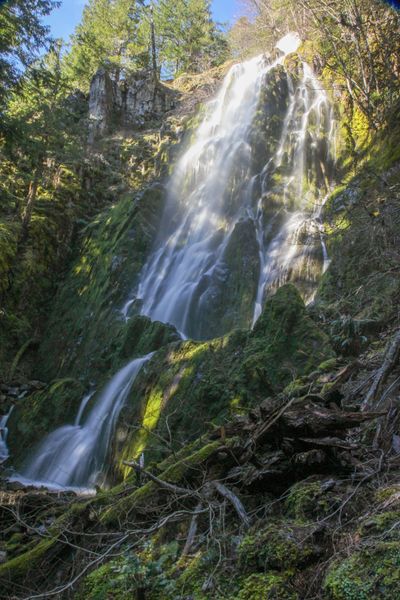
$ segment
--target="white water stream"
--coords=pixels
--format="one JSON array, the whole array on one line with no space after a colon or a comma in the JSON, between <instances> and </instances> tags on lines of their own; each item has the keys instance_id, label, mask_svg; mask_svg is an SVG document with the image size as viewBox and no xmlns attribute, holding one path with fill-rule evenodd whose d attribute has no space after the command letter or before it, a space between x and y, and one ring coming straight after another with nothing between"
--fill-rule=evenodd
<instances>
[{"instance_id":1,"label":"white water stream","mask_svg":"<svg viewBox=\"0 0 400 600\"><path fill-rule=\"evenodd\" d=\"M133 384L143 365L151 358L152 353L134 360L118 371L100 393L85 419L84 414L88 404L95 392L90 393L83 398L74 425L66 425L59 428L48 435L25 467L22 474L11 477L10 481L14 480L29 485L42 485L55 489L69 489L90 488L102 483L108 452L110 448L117 419L127 399Z\"/></svg>"},{"instance_id":2,"label":"white water stream","mask_svg":"<svg viewBox=\"0 0 400 600\"><path fill-rule=\"evenodd\" d=\"M12 405L8 413L0 418L0 464L6 461L9 456L9 453L7 445L7 438L8 432L7 423L13 409Z\"/></svg>"},{"instance_id":3,"label":"white water stream","mask_svg":"<svg viewBox=\"0 0 400 600\"><path fill-rule=\"evenodd\" d=\"M256 251L255 259L258 266L258 281L254 280L254 302L250 309L253 325L260 315L266 296L287 281L295 281L306 300L312 299L316 281L328 263L321 222L321 208L329 192L331 153L335 130L331 109L324 90L308 65L301 63L298 77L293 78L282 66L288 53L296 52L300 42L297 34L289 34L278 43L277 58L273 61L261 56L231 68L216 98L207 105L204 117L191 144L176 165L169 183L166 205L160 229L153 249L142 271L139 287L120 311L126 320L137 299L142 302L141 312L153 319L174 324L184 337L199 338L212 336L207 324L215 299L215 287L224 285L227 269L225 256L236 226L246 220L251 223ZM93 394L84 397L74 425L64 425L48 435L27 465L19 481L65 488L92 487L102 480L117 419L139 371L151 354L131 362L117 373L98 396L86 417L87 407ZM255 118L261 111L269 127L278 114L267 115L270 107L262 104L262 95L268 85L277 85L277 76L283 77L284 96L281 102L280 129L274 139L265 163L260 167L253 141ZM4 440L0 445L0 454L7 452Z\"/></svg>"},{"instance_id":4,"label":"white water stream","mask_svg":"<svg viewBox=\"0 0 400 600\"><path fill-rule=\"evenodd\" d=\"M326 93L308 65L303 62L301 82L295 84L287 73L288 100L279 140L272 155L259 172L253 172L254 149L251 144L252 125L260 103L260 98L267 76L283 63L287 53L295 52L300 42L297 34L289 34L277 44L283 53L272 62L261 56L233 67L226 77L218 95L207 107L206 113L193 142L176 165L169 184L166 208L155 248L144 267L138 289L121 310L126 319L136 298L142 302L141 313L160 321L172 323L184 337L199 339L215 336L215 331L207 329L207 320L211 316L217 282L226 279L225 255L236 224L247 218L253 219L259 251L259 278L254 303L253 324L260 315L266 295L287 281L304 279L302 293L306 301L312 298L313 288L322 270L316 263L316 237L323 243L318 208L329 187L328 174L331 144L334 136L334 124ZM274 216L268 215L268 194L271 190L272 175L282 172L281 203Z\"/></svg>"}]
</instances>

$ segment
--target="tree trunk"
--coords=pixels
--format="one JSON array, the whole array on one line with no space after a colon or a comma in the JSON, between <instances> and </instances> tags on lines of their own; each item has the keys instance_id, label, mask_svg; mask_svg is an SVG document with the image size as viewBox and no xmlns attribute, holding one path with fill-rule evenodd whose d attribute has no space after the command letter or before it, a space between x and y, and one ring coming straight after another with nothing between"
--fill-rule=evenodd
<instances>
[{"instance_id":1,"label":"tree trunk","mask_svg":"<svg viewBox=\"0 0 400 600\"><path fill-rule=\"evenodd\" d=\"M22 224L21 241L25 241L27 237L30 223L36 199L39 182L40 172L39 167L35 168L33 178L30 183L28 192L26 205L22 215Z\"/></svg>"},{"instance_id":2,"label":"tree trunk","mask_svg":"<svg viewBox=\"0 0 400 600\"><path fill-rule=\"evenodd\" d=\"M157 61L156 52L155 29L154 22L153 7L152 5L150 9L151 13L151 17L150 21L151 29L151 46L152 60L152 64L153 76L155 81L158 81L158 76Z\"/></svg>"}]
</instances>

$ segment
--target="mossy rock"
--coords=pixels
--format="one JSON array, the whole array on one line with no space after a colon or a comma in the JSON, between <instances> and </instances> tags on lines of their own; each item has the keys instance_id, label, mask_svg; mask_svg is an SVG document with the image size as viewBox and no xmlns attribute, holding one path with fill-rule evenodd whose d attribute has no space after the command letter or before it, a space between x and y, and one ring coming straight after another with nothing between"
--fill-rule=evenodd
<instances>
[{"instance_id":1,"label":"mossy rock","mask_svg":"<svg viewBox=\"0 0 400 600\"><path fill-rule=\"evenodd\" d=\"M336 507L340 505L341 500L340 496L336 495L328 486L328 490L322 481L301 481L290 488L285 499L285 506L288 515L299 521L311 519L314 516L324 516L334 511Z\"/></svg>"},{"instance_id":2,"label":"mossy rock","mask_svg":"<svg viewBox=\"0 0 400 600\"><path fill-rule=\"evenodd\" d=\"M121 355L124 359L128 359L132 360L133 358L143 356L155 351L173 342L180 341L180 336L176 330L172 325L162 323L158 321L152 321L147 316L136 315L129 320L125 329L123 340L121 346Z\"/></svg>"},{"instance_id":3,"label":"mossy rock","mask_svg":"<svg viewBox=\"0 0 400 600\"><path fill-rule=\"evenodd\" d=\"M400 541L393 542L371 543L357 550L353 550L349 557L335 562L329 569L325 579L324 586L329 598L333 600L369 600L373 599L392 600L400 597Z\"/></svg>"},{"instance_id":4,"label":"mossy rock","mask_svg":"<svg viewBox=\"0 0 400 600\"><path fill-rule=\"evenodd\" d=\"M364 519L363 520L359 528L359 532L361 536L367 538L371 536L384 536L385 541L394 540L400 541L400 510L393 510L391 511L387 511L372 515Z\"/></svg>"},{"instance_id":5,"label":"mossy rock","mask_svg":"<svg viewBox=\"0 0 400 600\"><path fill-rule=\"evenodd\" d=\"M9 431L8 442L10 453L14 466L18 466L22 459L26 458L28 449L30 449L42 440L46 435L57 427L69 422L73 423L83 396L85 392L85 388L80 381L70 378L65 378L53 381L46 389L37 392L18 402L11 414L8 423ZM23 444L20 443L23 438Z\"/></svg>"},{"instance_id":6,"label":"mossy rock","mask_svg":"<svg viewBox=\"0 0 400 600\"><path fill-rule=\"evenodd\" d=\"M308 315L303 301L296 287L291 284L286 284L277 290L275 295L267 299L263 312L256 324L250 337L246 352L250 355L248 361L244 363L243 367L253 373L258 369L264 371L268 380L273 388L277 386L281 387L293 379L293 373L307 375L317 368L320 363L334 357L334 353L328 338Z\"/></svg>"},{"instance_id":7,"label":"mossy rock","mask_svg":"<svg viewBox=\"0 0 400 600\"><path fill-rule=\"evenodd\" d=\"M207 281L207 288L204 289L201 280L198 287L202 302L194 305L188 316L189 323L188 330L189 336L195 339L209 339L223 335L235 328L248 327L252 321L254 300L256 296L260 265L259 260L259 252L253 219L243 219L236 223L217 268L213 270Z\"/></svg>"},{"instance_id":8,"label":"mossy rock","mask_svg":"<svg viewBox=\"0 0 400 600\"><path fill-rule=\"evenodd\" d=\"M124 442L118 452L118 457L131 458L150 446L150 460L159 460L166 452L149 431L168 438L169 434L165 422L165 415L168 415L168 426L175 436L176 441L194 439L205 431L209 422L218 424L228 416L260 402L269 394L282 390L295 374L302 375L314 371L322 361L327 360L334 354L327 337L308 316L304 303L295 287L289 284L279 289L275 295L267 300L265 309L253 331L237 330L226 336L213 340L201 342L185 341L169 345L161 349L139 376L129 402L121 415L121 421L127 429L123 436ZM142 326L144 322L133 321L132 327ZM142 423L143 430L138 432L137 423Z\"/></svg>"},{"instance_id":9,"label":"mossy rock","mask_svg":"<svg viewBox=\"0 0 400 600\"><path fill-rule=\"evenodd\" d=\"M377 502L382 503L386 506L400 506L400 484L395 484L386 487L382 487L377 490L375 496Z\"/></svg>"},{"instance_id":10,"label":"mossy rock","mask_svg":"<svg viewBox=\"0 0 400 600\"><path fill-rule=\"evenodd\" d=\"M265 574L253 574L242 581L238 594L230 600L298 600L298 594L290 588L290 575L271 573Z\"/></svg>"},{"instance_id":11,"label":"mossy rock","mask_svg":"<svg viewBox=\"0 0 400 600\"><path fill-rule=\"evenodd\" d=\"M39 350L38 375L45 380L70 374L94 381L103 379L121 367L121 347L128 341L127 325L120 311L132 292L157 232L164 205L164 187L160 184L152 184L135 195L126 193L119 201L97 216L86 229L82 245L66 279L60 287L54 303L43 342Z\"/></svg>"},{"instance_id":12,"label":"mossy rock","mask_svg":"<svg viewBox=\"0 0 400 600\"><path fill-rule=\"evenodd\" d=\"M321 548L314 542L315 527L311 525L300 525L294 522L282 521L264 527L246 535L240 544L238 551L239 567L245 571L265 571L269 569L275 569L279 571L284 571L294 567L301 568L313 563L321 554Z\"/></svg>"}]
</instances>

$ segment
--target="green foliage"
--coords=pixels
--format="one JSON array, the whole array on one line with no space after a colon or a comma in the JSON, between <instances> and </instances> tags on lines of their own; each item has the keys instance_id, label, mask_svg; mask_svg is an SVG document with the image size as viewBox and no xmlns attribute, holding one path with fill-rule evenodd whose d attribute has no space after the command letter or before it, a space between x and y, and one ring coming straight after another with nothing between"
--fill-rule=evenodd
<instances>
[{"instance_id":1,"label":"green foliage","mask_svg":"<svg viewBox=\"0 0 400 600\"><path fill-rule=\"evenodd\" d=\"M12 90L26 67L37 57L37 53L49 42L48 36L49 30L42 22L42 18L50 13L52 9L59 5L58 0L9 0L1 3L0 12L0 114L2 114L7 95ZM1 119L0 126L0 133L7 129Z\"/></svg>"},{"instance_id":2,"label":"green foliage","mask_svg":"<svg viewBox=\"0 0 400 600\"><path fill-rule=\"evenodd\" d=\"M164 78L171 75L175 76L183 71L201 71L224 61L227 57L227 49L223 35L212 20L209 2L205 0L160 0L156 2L143 2L139 0L91 0L84 10L82 20L72 37L72 48L65 58L66 69L75 85L84 91L88 91L91 79L99 67L107 67L118 81L121 73L143 68L149 69L154 67L153 57L156 61L157 73ZM152 26L154 30L154 37L156 56L152 57Z\"/></svg>"},{"instance_id":3,"label":"green foliage","mask_svg":"<svg viewBox=\"0 0 400 600\"><path fill-rule=\"evenodd\" d=\"M245 536L240 545L238 551L239 566L244 572L276 570L283 571L297 566L302 567L315 561L318 556L318 552L313 543L313 526L307 525L300 525L286 520L268 525L262 528L259 526L257 530Z\"/></svg>"},{"instance_id":4,"label":"green foliage","mask_svg":"<svg viewBox=\"0 0 400 600\"><path fill-rule=\"evenodd\" d=\"M149 65L148 47L148 40L145 25L145 15L142 3L137 0L90 0L84 9L82 19L72 38L72 47L65 59L66 69L70 76L72 82L83 91L88 91L91 79L100 66L107 66L116 75L124 68L134 69Z\"/></svg>"},{"instance_id":5,"label":"green foliage","mask_svg":"<svg viewBox=\"0 0 400 600\"><path fill-rule=\"evenodd\" d=\"M400 542L385 542L373 544L352 552L348 558L338 559L329 569L325 581L325 588L330 598L334 600L369 600L373 598L385 600L392 600L400 595Z\"/></svg>"},{"instance_id":6,"label":"green foliage","mask_svg":"<svg viewBox=\"0 0 400 600\"><path fill-rule=\"evenodd\" d=\"M285 505L288 515L293 517L298 521L302 521L305 519L311 519L316 516L325 516L334 511L336 507L340 504L340 498L325 489L322 481L309 481L305 480L298 483L292 486L289 491L285 501Z\"/></svg>"},{"instance_id":7,"label":"green foliage","mask_svg":"<svg viewBox=\"0 0 400 600\"><path fill-rule=\"evenodd\" d=\"M368 138L369 127L377 128L386 122L399 100L399 89L396 74L399 68L399 14L397 10L378 0L368 0L362 3L357 0L333 0L328 7L321 7L321 0L289 0L284 3L280 0L261 2L257 0L247 0L248 13L234 24L228 36L233 54L242 58L255 53L272 49L280 37L289 31L297 31L307 43L300 50L308 62L318 57L319 66L326 80L342 90L343 102L349 121L349 142L353 145L353 135L359 140Z\"/></svg>"},{"instance_id":8,"label":"green foliage","mask_svg":"<svg viewBox=\"0 0 400 600\"><path fill-rule=\"evenodd\" d=\"M349 315L343 315L338 319L331 321L331 338L336 348L343 354L358 355L367 341L367 337L361 334L361 323L355 320Z\"/></svg>"},{"instance_id":9,"label":"green foliage","mask_svg":"<svg viewBox=\"0 0 400 600\"><path fill-rule=\"evenodd\" d=\"M288 576L271 573L265 574L253 574L246 578L241 584L238 595L234 596L235 600L297 600L298 596L294 591L290 589L290 585L288 585Z\"/></svg>"},{"instance_id":10,"label":"green foliage","mask_svg":"<svg viewBox=\"0 0 400 600\"><path fill-rule=\"evenodd\" d=\"M120 558L112 561L95 570L86 578L78 596L83 600L104 600L111 597L116 600L121 600L142 590L147 594L145 595L153 600L169 597L175 590L174 582L168 577L166 569L176 558L179 545L175 542L159 546L155 552L150 541L140 553L127 552Z\"/></svg>"},{"instance_id":11,"label":"green foliage","mask_svg":"<svg viewBox=\"0 0 400 600\"><path fill-rule=\"evenodd\" d=\"M223 36L216 25L212 20L209 0L159 0L155 5L154 16L156 36L158 43L158 59L163 70L175 76L183 72L200 72L223 62L227 57L226 45Z\"/></svg>"}]
</instances>

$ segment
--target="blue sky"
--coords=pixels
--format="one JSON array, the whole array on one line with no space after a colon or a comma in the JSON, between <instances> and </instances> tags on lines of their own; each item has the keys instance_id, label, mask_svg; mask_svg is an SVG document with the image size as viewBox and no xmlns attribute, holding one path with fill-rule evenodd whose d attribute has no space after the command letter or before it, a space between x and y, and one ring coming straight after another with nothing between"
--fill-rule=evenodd
<instances>
[{"instance_id":1,"label":"blue sky","mask_svg":"<svg viewBox=\"0 0 400 600\"><path fill-rule=\"evenodd\" d=\"M76 25L79 23L86 0L63 0L61 7L53 11L51 15L46 19L46 23L50 26L53 37L62 37L67 40L69 36L74 30ZM212 5L214 18L218 21L225 22L232 21L238 12L238 5L237 0L213 0Z\"/></svg>"}]
</instances>

